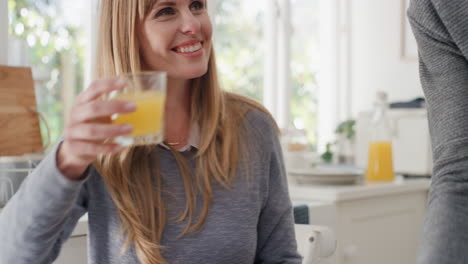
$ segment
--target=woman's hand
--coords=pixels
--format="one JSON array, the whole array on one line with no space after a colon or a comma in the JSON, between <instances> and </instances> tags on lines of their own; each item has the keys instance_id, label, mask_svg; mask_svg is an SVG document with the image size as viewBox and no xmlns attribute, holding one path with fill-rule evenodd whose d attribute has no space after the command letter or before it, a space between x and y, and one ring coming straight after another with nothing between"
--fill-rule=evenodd
<instances>
[{"instance_id":1,"label":"woman's hand","mask_svg":"<svg viewBox=\"0 0 468 264\"><path fill-rule=\"evenodd\" d=\"M57 167L66 177L73 180L77 180L84 172L89 165L96 160L99 154L115 153L123 149L120 145L109 143L104 143L106 139L131 133L132 129L131 125L115 125L111 123L111 116L116 113L129 113L135 111L136 106L133 102L117 101L110 101L102 100L101 96L109 93L114 90L120 90L125 87L125 81L122 79L104 79L96 81L87 89L78 95L76 104L71 111L69 121L64 130L64 139L57 152Z\"/></svg>"}]
</instances>

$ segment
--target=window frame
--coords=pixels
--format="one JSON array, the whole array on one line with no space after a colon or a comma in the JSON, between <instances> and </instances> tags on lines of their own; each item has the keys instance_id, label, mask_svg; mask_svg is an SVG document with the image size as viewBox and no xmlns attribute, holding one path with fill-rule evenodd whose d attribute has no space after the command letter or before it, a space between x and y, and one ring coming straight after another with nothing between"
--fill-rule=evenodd
<instances>
[{"instance_id":1,"label":"window frame","mask_svg":"<svg viewBox=\"0 0 468 264\"><path fill-rule=\"evenodd\" d=\"M215 11L216 4L218 0L207 0L208 12L210 18L213 24L214 24L215 14L216 16Z\"/></svg>"},{"instance_id":2,"label":"window frame","mask_svg":"<svg viewBox=\"0 0 468 264\"><path fill-rule=\"evenodd\" d=\"M280 127L285 127L289 122L289 117L290 113L289 108L289 103L291 96L289 87L291 79L290 66L289 68L290 54L289 50L290 48L291 27L290 18L290 0L268 0L265 9L265 20L263 27L265 34L264 43L266 55L264 61L264 66L263 81L264 85L263 92L263 104L271 113L278 123ZM214 9L216 2L221 0L208 0L208 9L213 25L216 18L216 14Z\"/></svg>"},{"instance_id":3,"label":"window frame","mask_svg":"<svg viewBox=\"0 0 468 264\"><path fill-rule=\"evenodd\" d=\"M351 3L347 0L319 0L321 12L321 16L320 21L327 21L325 26L321 26L321 31L320 35L321 43L321 54L323 54L321 61L321 75L318 81L319 88L318 99L318 121L317 125L318 133L318 144L317 148L319 152L325 151L327 143L336 141L335 129L340 122L347 120L352 119L351 106L351 67L351 34L352 30L351 23Z\"/></svg>"},{"instance_id":4,"label":"window frame","mask_svg":"<svg viewBox=\"0 0 468 264\"><path fill-rule=\"evenodd\" d=\"M319 88L317 96L318 100L317 127L317 151L322 152L326 150L326 144L335 140L335 129L339 122L351 118L350 85L350 20L350 5L348 0L318 0L320 8L320 19L323 23L320 27L320 48L322 56L320 63L320 75L317 81ZM273 0L268 2L267 12L265 26L266 38L265 38L267 50L275 52L266 56L266 64L264 88L265 105L272 113L281 128L286 128L290 121L291 115L290 109L291 93L291 79L292 73L290 68L292 27L291 15L292 5L291 0ZM272 68L271 65L278 65ZM271 85L276 82L276 86Z\"/></svg>"},{"instance_id":5,"label":"window frame","mask_svg":"<svg viewBox=\"0 0 468 264\"><path fill-rule=\"evenodd\" d=\"M102 0L86 0L89 10L90 10L86 25L86 36L87 42L85 56L85 74L84 81L85 89L90 85L95 77L95 66L97 50L98 41L99 21L99 8Z\"/></svg>"},{"instance_id":6,"label":"window frame","mask_svg":"<svg viewBox=\"0 0 468 264\"><path fill-rule=\"evenodd\" d=\"M322 56L321 61L321 75L318 81L319 91L317 96L318 100L318 114L317 131L318 137L317 148L319 152L325 151L327 143L334 142L335 138L334 131L339 122L350 118L349 85L349 16L347 0L320 0L321 16L320 21L326 21L326 25L320 27L320 36L321 42L320 47Z\"/></svg>"},{"instance_id":7,"label":"window frame","mask_svg":"<svg viewBox=\"0 0 468 264\"><path fill-rule=\"evenodd\" d=\"M267 1L267 12L265 24L265 45L270 53L265 55L265 81L264 90L265 106L270 110L281 128L287 128L290 122L291 78L291 71L290 67L291 55L291 40L292 34L291 11L291 5L290 0L275 0L273 1Z\"/></svg>"},{"instance_id":8,"label":"window frame","mask_svg":"<svg viewBox=\"0 0 468 264\"><path fill-rule=\"evenodd\" d=\"M9 40L8 31L9 26L8 9L8 0L0 0L0 41L1 45L0 52L0 64L7 65L8 63L8 38Z\"/></svg>"},{"instance_id":9,"label":"window frame","mask_svg":"<svg viewBox=\"0 0 468 264\"><path fill-rule=\"evenodd\" d=\"M334 140L334 130L339 122L350 118L349 85L350 81L349 72L349 53L350 29L349 4L347 0L319 0L321 20L325 24L320 26L320 34L321 42L320 47L322 56L318 82L319 90L318 95L317 146L318 151L324 151L327 143ZM266 53L264 63L264 75L263 104L272 114L281 128L286 128L290 122L291 78L292 74L289 66L291 61L291 46L292 28L291 13L292 5L291 0L268 0L265 12L264 33L265 31L264 45ZM221 0L209 0L209 7ZM216 14L211 10L212 21L215 21Z\"/></svg>"}]
</instances>

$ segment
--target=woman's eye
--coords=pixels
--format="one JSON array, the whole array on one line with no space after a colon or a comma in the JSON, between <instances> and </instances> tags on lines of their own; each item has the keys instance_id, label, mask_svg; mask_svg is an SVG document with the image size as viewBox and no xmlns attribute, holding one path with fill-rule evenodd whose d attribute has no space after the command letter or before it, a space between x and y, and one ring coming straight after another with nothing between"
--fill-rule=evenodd
<instances>
[{"instance_id":1,"label":"woman's eye","mask_svg":"<svg viewBox=\"0 0 468 264\"><path fill-rule=\"evenodd\" d=\"M162 9L156 13L155 18L162 17L160 16L165 16L174 15L175 14L175 10L172 8L165 8L163 9Z\"/></svg>"},{"instance_id":2,"label":"woman's eye","mask_svg":"<svg viewBox=\"0 0 468 264\"><path fill-rule=\"evenodd\" d=\"M199 1L195 1L191 3L190 8L193 11L198 11L204 9L204 5L203 2Z\"/></svg>"}]
</instances>

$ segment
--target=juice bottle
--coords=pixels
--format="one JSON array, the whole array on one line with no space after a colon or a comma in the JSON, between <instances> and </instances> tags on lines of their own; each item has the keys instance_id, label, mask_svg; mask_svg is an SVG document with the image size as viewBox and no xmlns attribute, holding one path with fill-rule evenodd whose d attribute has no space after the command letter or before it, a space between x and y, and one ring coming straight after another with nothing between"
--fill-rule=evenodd
<instances>
[{"instance_id":1,"label":"juice bottle","mask_svg":"<svg viewBox=\"0 0 468 264\"><path fill-rule=\"evenodd\" d=\"M393 181L395 177L393 166L392 141L392 131L387 114L388 107L387 100L387 95L382 92L378 92L374 112L372 117L371 126L371 140L369 144L368 163L366 174L366 179L369 181Z\"/></svg>"},{"instance_id":2,"label":"juice bottle","mask_svg":"<svg viewBox=\"0 0 468 264\"><path fill-rule=\"evenodd\" d=\"M160 131L163 123L165 99L164 93L157 91L141 91L118 95L113 100L122 100L135 102L137 106L136 111L128 114L119 114L113 121L114 124L129 124L133 126L133 130L130 136L135 137L156 133Z\"/></svg>"}]
</instances>

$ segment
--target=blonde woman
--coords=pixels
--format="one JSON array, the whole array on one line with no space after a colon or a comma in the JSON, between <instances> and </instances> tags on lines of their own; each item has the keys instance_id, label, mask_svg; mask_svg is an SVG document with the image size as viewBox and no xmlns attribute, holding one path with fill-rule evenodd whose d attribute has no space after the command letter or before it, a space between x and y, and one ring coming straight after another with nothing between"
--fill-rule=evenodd
<instances>
[{"instance_id":1,"label":"blonde woman","mask_svg":"<svg viewBox=\"0 0 468 264\"><path fill-rule=\"evenodd\" d=\"M64 132L63 140L28 178L0 215L0 263L52 263L59 253L61 245L71 233L79 218L87 212L89 221L89 264L170 263L300 263L294 235L292 210L276 127L271 117L262 107L247 99L221 90L218 84L212 41L212 26L207 13L206 0L101 0L100 40L98 46L97 81L79 95ZM125 83L115 76L139 71L164 71L168 73L167 99L165 113L165 144L125 148L104 142L108 138L130 133L131 127L109 124L109 117L115 113L127 113L135 110L135 105L125 102L101 101L101 95L123 87Z\"/></svg>"}]
</instances>

